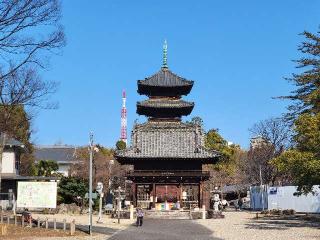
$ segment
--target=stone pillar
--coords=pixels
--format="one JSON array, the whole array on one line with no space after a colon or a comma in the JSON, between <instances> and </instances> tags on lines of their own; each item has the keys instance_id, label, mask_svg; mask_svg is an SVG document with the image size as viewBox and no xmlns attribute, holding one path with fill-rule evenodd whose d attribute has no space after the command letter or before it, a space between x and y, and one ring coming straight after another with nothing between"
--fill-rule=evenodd
<instances>
[{"instance_id":1,"label":"stone pillar","mask_svg":"<svg viewBox=\"0 0 320 240\"><path fill-rule=\"evenodd\" d=\"M205 205L202 205L202 219L206 219L206 210Z\"/></svg>"},{"instance_id":2,"label":"stone pillar","mask_svg":"<svg viewBox=\"0 0 320 240\"><path fill-rule=\"evenodd\" d=\"M66 231L66 219L63 219L63 230Z\"/></svg>"},{"instance_id":3,"label":"stone pillar","mask_svg":"<svg viewBox=\"0 0 320 240\"><path fill-rule=\"evenodd\" d=\"M134 210L132 203L130 206L130 220L133 220L134 218L133 212L134 214L133 208Z\"/></svg>"},{"instance_id":4,"label":"stone pillar","mask_svg":"<svg viewBox=\"0 0 320 240\"><path fill-rule=\"evenodd\" d=\"M75 218L70 224L70 234L72 237L75 233Z\"/></svg>"}]
</instances>

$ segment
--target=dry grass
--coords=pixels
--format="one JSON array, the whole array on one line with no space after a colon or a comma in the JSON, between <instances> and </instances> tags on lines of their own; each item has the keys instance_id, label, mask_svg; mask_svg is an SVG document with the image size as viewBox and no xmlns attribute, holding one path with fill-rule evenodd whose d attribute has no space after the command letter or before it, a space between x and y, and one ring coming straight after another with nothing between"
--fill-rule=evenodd
<instances>
[{"instance_id":1,"label":"dry grass","mask_svg":"<svg viewBox=\"0 0 320 240\"><path fill-rule=\"evenodd\" d=\"M27 227L17 226L10 224L7 228L7 235L5 236L0 236L0 239L7 240L13 240L20 239L18 240L25 239L33 239L37 237L70 237L70 232L68 231L64 232L63 230L57 230L41 228L33 228ZM79 237L87 235L86 233L77 230L74 236Z\"/></svg>"}]
</instances>

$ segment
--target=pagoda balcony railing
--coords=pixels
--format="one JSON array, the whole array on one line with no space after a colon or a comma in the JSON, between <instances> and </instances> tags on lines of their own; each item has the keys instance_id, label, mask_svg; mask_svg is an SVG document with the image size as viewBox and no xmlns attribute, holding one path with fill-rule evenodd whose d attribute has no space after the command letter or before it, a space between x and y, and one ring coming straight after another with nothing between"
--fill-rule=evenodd
<instances>
[{"instance_id":1,"label":"pagoda balcony railing","mask_svg":"<svg viewBox=\"0 0 320 240\"><path fill-rule=\"evenodd\" d=\"M210 177L210 173L209 171L195 170L130 170L132 171L127 171L126 174L127 177Z\"/></svg>"}]
</instances>

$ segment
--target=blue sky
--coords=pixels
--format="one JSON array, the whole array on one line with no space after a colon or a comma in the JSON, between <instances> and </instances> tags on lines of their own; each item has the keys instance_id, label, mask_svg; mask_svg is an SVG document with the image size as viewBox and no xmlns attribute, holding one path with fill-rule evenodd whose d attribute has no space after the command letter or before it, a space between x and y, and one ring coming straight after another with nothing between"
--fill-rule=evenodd
<instances>
[{"instance_id":1,"label":"blue sky","mask_svg":"<svg viewBox=\"0 0 320 240\"><path fill-rule=\"evenodd\" d=\"M90 129L94 132L95 141L111 148L119 138L120 132L121 89L127 90L128 130L129 137L135 118L140 122L145 121L144 117L139 117L136 113L135 102L146 98L137 94L137 80L150 76L161 68L163 39L168 40L168 65L171 70L181 76L195 81L192 92L185 99L195 102L195 107L190 117L199 116L203 118L206 130L213 128L218 128L223 137L244 147L248 146L250 134L248 130L255 122L274 116L280 116L285 110L287 102L271 99L273 97L287 94L292 88L283 78L296 71L292 60L299 57L297 47L303 38L297 34L305 30L316 32L320 23L320 1L315 0L303 1L298 0L268 1L244 0L220 1L204 0L200 1L138 0L134 1L126 0L68 1L62 1L63 12L62 25L64 25L68 43L61 55L51 57L51 67L42 74L44 78L60 82L60 88L53 98L59 102L59 108L55 110L41 110L34 121L33 141L37 144L53 144L60 141L66 144L81 145L87 144Z\"/></svg>"}]
</instances>

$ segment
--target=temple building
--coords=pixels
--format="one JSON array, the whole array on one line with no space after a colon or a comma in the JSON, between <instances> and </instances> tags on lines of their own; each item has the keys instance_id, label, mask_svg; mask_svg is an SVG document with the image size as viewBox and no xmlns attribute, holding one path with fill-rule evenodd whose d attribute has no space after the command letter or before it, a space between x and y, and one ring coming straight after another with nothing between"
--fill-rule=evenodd
<instances>
[{"instance_id":1,"label":"temple building","mask_svg":"<svg viewBox=\"0 0 320 240\"><path fill-rule=\"evenodd\" d=\"M209 206L209 195L208 190L204 190L202 183L210 178L210 173L203 170L203 165L208 164L213 164L219 159L219 153L204 148L204 138L205 134L200 125L193 123L187 123L182 121L182 117L190 114L194 107L194 103L183 100L181 97L189 94L193 86L194 82L181 77L170 71L167 65L167 46L165 42L164 49L163 64L160 71L151 76L137 82L138 86L138 93L141 95L146 95L149 99L137 103L137 114L147 116L148 121L144 123L134 125L131 136L131 146L124 150L120 150L115 153L115 157L118 162L124 165L132 165L132 170L128 171L126 175L127 179L133 181L133 201L134 205L146 208L154 208L158 210L167 210L171 209L178 204L183 208L195 208L204 205Z\"/></svg>"}]
</instances>

